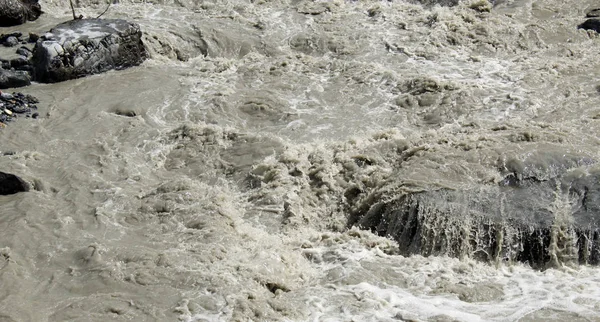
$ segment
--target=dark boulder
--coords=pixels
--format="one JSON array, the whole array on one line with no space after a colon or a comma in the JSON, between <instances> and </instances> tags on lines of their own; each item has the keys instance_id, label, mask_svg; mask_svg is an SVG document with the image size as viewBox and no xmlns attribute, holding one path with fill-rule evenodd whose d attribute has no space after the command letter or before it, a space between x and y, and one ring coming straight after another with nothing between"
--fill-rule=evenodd
<instances>
[{"instance_id":1,"label":"dark boulder","mask_svg":"<svg viewBox=\"0 0 600 322\"><path fill-rule=\"evenodd\" d=\"M600 19L592 18L594 19L589 19L587 20L583 23L578 26L578 29L582 29L595 31L600 33Z\"/></svg>"},{"instance_id":2,"label":"dark boulder","mask_svg":"<svg viewBox=\"0 0 600 322\"><path fill-rule=\"evenodd\" d=\"M21 192L25 192L29 191L29 185L17 176L9 173L0 172L0 195L6 195L15 194Z\"/></svg>"},{"instance_id":3,"label":"dark boulder","mask_svg":"<svg viewBox=\"0 0 600 322\"><path fill-rule=\"evenodd\" d=\"M0 89L13 88L27 86L31 84L31 78L28 72L18 70L10 69L12 70L7 70L0 68Z\"/></svg>"},{"instance_id":4,"label":"dark boulder","mask_svg":"<svg viewBox=\"0 0 600 322\"><path fill-rule=\"evenodd\" d=\"M31 62L24 56L20 56L18 57L10 60L9 63L11 68L13 68L17 70L30 70L30 64Z\"/></svg>"},{"instance_id":5,"label":"dark boulder","mask_svg":"<svg viewBox=\"0 0 600 322\"><path fill-rule=\"evenodd\" d=\"M146 59L147 54L141 39L142 34L137 24L118 19L80 19L59 24L38 40L35 46L33 58L34 70L34 80L41 82L50 83L73 79L103 72L114 69L122 69L140 64Z\"/></svg>"},{"instance_id":6,"label":"dark boulder","mask_svg":"<svg viewBox=\"0 0 600 322\"><path fill-rule=\"evenodd\" d=\"M41 7L37 0L0 0L0 27L7 27L22 24L28 21L36 20L42 13Z\"/></svg>"},{"instance_id":7,"label":"dark boulder","mask_svg":"<svg viewBox=\"0 0 600 322\"><path fill-rule=\"evenodd\" d=\"M393 195L394 189L385 189L375 192L355 208L349 219L349 226L357 225L396 240L403 255L419 254L424 256L445 255L456 257L468 257L491 262L525 262L538 269L569 264L585 264L600 265L600 168L592 159L567 153L530 153L529 157L504 160L499 164L500 172L505 173L504 179L498 184L480 184L468 189L443 189Z\"/></svg>"},{"instance_id":8,"label":"dark boulder","mask_svg":"<svg viewBox=\"0 0 600 322\"><path fill-rule=\"evenodd\" d=\"M13 33L5 34L0 34L0 44L1 44L7 47L11 47L16 46L21 40L22 42L22 36L23 36L21 32L11 32Z\"/></svg>"}]
</instances>

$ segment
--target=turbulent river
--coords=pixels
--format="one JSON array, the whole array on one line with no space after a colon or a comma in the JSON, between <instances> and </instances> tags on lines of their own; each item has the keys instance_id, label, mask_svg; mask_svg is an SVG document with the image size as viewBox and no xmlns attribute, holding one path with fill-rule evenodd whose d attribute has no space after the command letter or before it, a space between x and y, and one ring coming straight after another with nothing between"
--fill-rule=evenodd
<instances>
[{"instance_id":1,"label":"turbulent river","mask_svg":"<svg viewBox=\"0 0 600 322\"><path fill-rule=\"evenodd\" d=\"M37 84L18 90L39 97L39 119L19 118L0 131L0 170L19 175L34 187L31 192L0 197L0 322L15 321L600 321L600 252L597 220L599 195L593 188L600 158L600 37L595 32L576 29L597 1L553 0L460 1L456 7L431 6L403 1L370 1L232 0L114 3L103 17L126 19L140 24L150 56L141 66L54 84ZM0 31L45 32L57 23L71 19L68 1L41 1L45 13L38 21ZM93 18L105 9L103 1L78 1L77 12Z\"/></svg>"}]
</instances>

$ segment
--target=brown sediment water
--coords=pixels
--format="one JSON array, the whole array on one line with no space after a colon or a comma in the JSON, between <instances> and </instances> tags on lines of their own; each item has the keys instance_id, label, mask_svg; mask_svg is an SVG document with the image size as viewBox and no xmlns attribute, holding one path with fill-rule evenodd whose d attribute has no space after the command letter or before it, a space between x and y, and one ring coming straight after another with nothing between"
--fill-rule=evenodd
<instances>
[{"instance_id":1,"label":"brown sediment water","mask_svg":"<svg viewBox=\"0 0 600 322\"><path fill-rule=\"evenodd\" d=\"M428 6L402 1L228 1L122 2L112 5L104 17L126 19L140 24L151 57L140 66L54 84L35 84L18 90L39 97L39 119L19 118L0 131L0 171L16 174L33 186L29 192L0 197L0 321L487 321L599 321L600 312L597 185L600 112L598 33L577 29L595 1L461 1L454 7ZM42 1L45 13L38 21L0 30L42 33L72 15L67 1ZM104 10L104 4L80 0L78 12L93 18Z\"/></svg>"}]
</instances>

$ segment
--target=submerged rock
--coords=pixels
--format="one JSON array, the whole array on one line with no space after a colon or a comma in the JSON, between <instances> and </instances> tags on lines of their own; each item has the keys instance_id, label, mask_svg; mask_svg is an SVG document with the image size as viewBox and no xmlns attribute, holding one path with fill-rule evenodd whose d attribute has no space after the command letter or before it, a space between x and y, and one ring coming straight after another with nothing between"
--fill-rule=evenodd
<instances>
[{"instance_id":1,"label":"submerged rock","mask_svg":"<svg viewBox=\"0 0 600 322\"><path fill-rule=\"evenodd\" d=\"M27 86L31 84L31 79L30 75L26 72L12 69L11 70L7 70L0 68L0 89L13 88Z\"/></svg>"},{"instance_id":2,"label":"submerged rock","mask_svg":"<svg viewBox=\"0 0 600 322\"><path fill-rule=\"evenodd\" d=\"M36 20L42 13L41 7L37 0L0 0L0 26L3 27L18 25L30 21Z\"/></svg>"},{"instance_id":3,"label":"submerged rock","mask_svg":"<svg viewBox=\"0 0 600 322\"><path fill-rule=\"evenodd\" d=\"M432 6L437 5L450 7L458 5L459 1L460 0L413 0L412 2L420 3L421 4L427 6Z\"/></svg>"},{"instance_id":4,"label":"submerged rock","mask_svg":"<svg viewBox=\"0 0 600 322\"><path fill-rule=\"evenodd\" d=\"M147 57L146 51L141 39L141 33L139 25L118 19L81 19L62 23L55 27L37 41L34 51L33 59L34 65L34 77L35 81L50 83L73 79L103 72L113 69L122 69L141 64Z\"/></svg>"},{"instance_id":5,"label":"submerged rock","mask_svg":"<svg viewBox=\"0 0 600 322\"><path fill-rule=\"evenodd\" d=\"M0 195L6 195L15 194L21 192L25 192L29 191L29 185L17 176L9 173L0 172Z\"/></svg>"},{"instance_id":6,"label":"submerged rock","mask_svg":"<svg viewBox=\"0 0 600 322\"><path fill-rule=\"evenodd\" d=\"M586 11L586 17L589 18L593 18L600 17L600 8L592 8L587 10Z\"/></svg>"},{"instance_id":7,"label":"submerged rock","mask_svg":"<svg viewBox=\"0 0 600 322\"><path fill-rule=\"evenodd\" d=\"M541 269L566 264L600 264L600 166L593 165L594 161L587 158L568 154L549 154L537 154L523 161L513 159L501 162L501 170L506 173L505 179L498 184L482 184L466 190L443 189L402 194L394 197L388 192L368 197L350 217L349 224L371 229L381 235L391 237L398 242L400 251L405 255L420 254L424 256L443 255L458 257L469 257L491 262L516 261L529 263L532 267Z\"/></svg>"}]
</instances>

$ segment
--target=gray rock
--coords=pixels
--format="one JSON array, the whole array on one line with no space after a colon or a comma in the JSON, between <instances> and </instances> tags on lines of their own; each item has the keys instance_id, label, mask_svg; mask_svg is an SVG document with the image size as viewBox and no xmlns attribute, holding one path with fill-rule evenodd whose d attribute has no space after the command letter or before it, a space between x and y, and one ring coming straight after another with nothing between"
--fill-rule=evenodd
<instances>
[{"instance_id":1,"label":"gray rock","mask_svg":"<svg viewBox=\"0 0 600 322\"><path fill-rule=\"evenodd\" d=\"M146 59L147 54L141 39L141 33L139 25L118 19L79 19L60 24L52 29L38 40L35 46L33 58L34 72L34 80L41 82L50 83L73 79L103 72L114 69L122 69L140 64Z\"/></svg>"},{"instance_id":2,"label":"gray rock","mask_svg":"<svg viewBox=\"0 0 600 322\"><path fill-rule=\"evenodd\" d=\"M11 32L13 33L5 34L0 34L0 44L1 44L7 47L12 47L17 45L20 41L22 36L22 32Z\"/></svg>"},{"instance_id":3,"label":"gray rock","mask_svg":"<svg viewBox=\"0 0 600 322\"><path fill-rule=\"evenodd\" d=\"M31 84L31 79L30 74L24 71L0 69L0 89L13 88L27 86Z\"/></svg>"},{"instance_id":4,"label":"gray rock","mask_svg":"<svg viewBox=\"0 0 600 322\"><path fill-rule=\"evenodd\" d=\"M566 264L600 264L600 168L592 159L567 153L529 153L527 158L503 160L499 165L500 171L506 174L505 179L498 184L482 184L467 190L444 189L403 194L393 197L387 192L374 194L355 209L349 219L349 225L355 225L372 230L383 236L389 236L397 241L400 250L404 255L419 254L424 256L443 255L458 257L469 257L491 262L516 261L529 263L532 267L541 269Z\"/></svg>"},{"instance_id":5,"label":"gray rock","mask_svg":"<svg viewBox=\"0 0 600 322\"><path fill-rule=\"evenodd\" d=\"M15 194L19 192L25 192L29 191L29 185L17 176L9 173L0 172L0 195L6 195Z\"/></svg>"},{"instance_id":6,"label":"gray rock","mask_svg":"<svg viewBox=\"0 0 600 322\"><path fill-rule=\"evenodd\" d=\"M28 48L24 46L22 46L16 50L16 53L27 58L31 57L32 55L32 51Z\"/></svg>"},{"instance_id":7,"label":"gray rock","mask_svg":"<svg viewBox=\"0 0 600 322\"><path fill-rule=\"evenodd\" d=\"M38 0L0 0L0 26L3 27L18 25L30 21L36 20L42 13L41 7L38 2Z\"/></svg>"},{"instance_id":8,"label":"gray rock","mask_svg":"<svg viewBox=\"0 0 600 322\"><path fill-rule=\"evenodd\" d=\"M13 47L19 44L19 41L17 37L11 36L4 41L3 45L7 47Z\"/></svg>"},{"instance_id":9,"label":"gray rock","mask_svg":"<svg viewBox=\"0 0 600 322\"><path fill-rule=\"evenodd\" d=\"M9 61L11 68L13 68L19 70L29 70L31 69L30 62L25 56L20 56Z\"/></svg>"}]
</instances>

